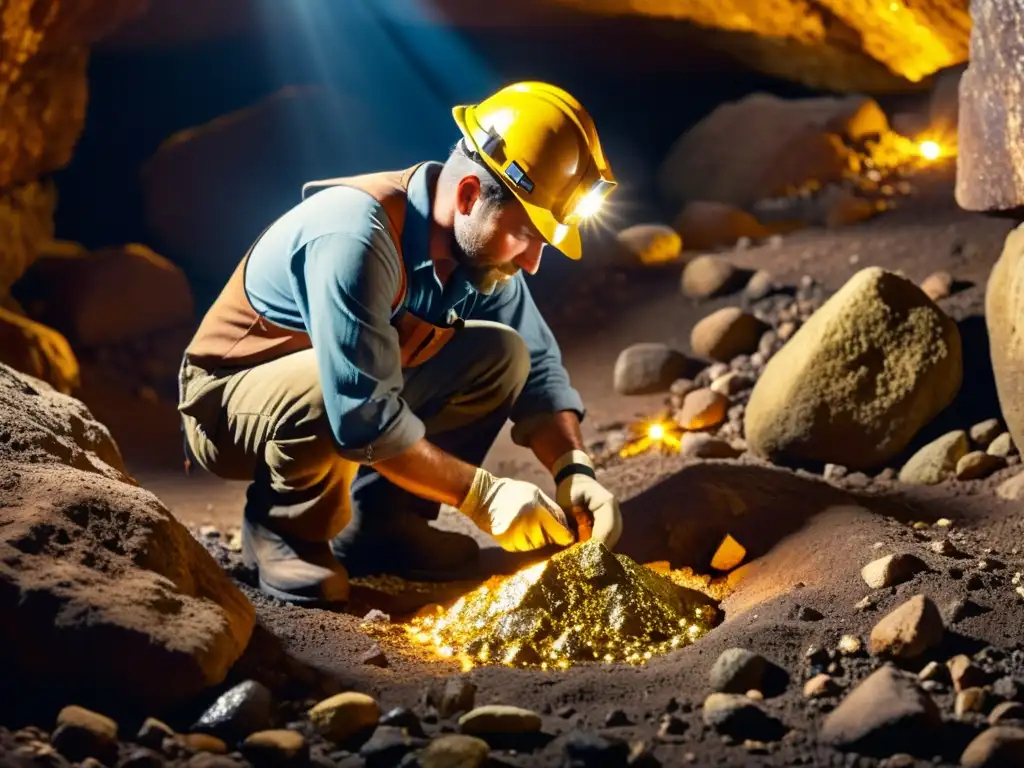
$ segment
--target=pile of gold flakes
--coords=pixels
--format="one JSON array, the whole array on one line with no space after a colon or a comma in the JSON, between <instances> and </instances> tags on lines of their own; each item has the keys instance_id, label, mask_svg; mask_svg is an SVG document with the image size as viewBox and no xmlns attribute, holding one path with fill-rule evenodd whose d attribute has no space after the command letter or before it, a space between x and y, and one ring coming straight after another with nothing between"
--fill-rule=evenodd
<instances>
[{"instance_id":1,"label":"pile of gold flakes","mask_svg":"<svg viewBox=\"0 0 1024 768\"><path fill-rule=\"evenodd\" d=\"M529 567L509 577L495 577L462 598L446 611L440 609L413 619L405 628L410 639L438 656L460 660L465 668L485 664L562 669L581 662L612 662L643 663L654 656L691 643L711 629L718 613L713 600L703 593L677 584L672 579L623 555L615 555L602 544L593 540L575 545L545 561Z\"/></svg>"}]
</instances>

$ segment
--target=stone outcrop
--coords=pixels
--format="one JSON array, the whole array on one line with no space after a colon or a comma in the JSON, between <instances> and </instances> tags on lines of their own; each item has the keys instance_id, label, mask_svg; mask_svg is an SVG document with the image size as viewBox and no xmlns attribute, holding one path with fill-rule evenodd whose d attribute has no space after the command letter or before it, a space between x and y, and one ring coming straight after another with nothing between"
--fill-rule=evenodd
<instances>
[{"instance_id":1,"label":"stone outcrop","mask_svg":"<svg viewBox=\"0 0 1024 768\"><path fill-rule=\"evenodd\" d=\"M1021 280L1024 267L1024 224L1010 232L1005 242L1003 252L993 268L986 287L985 316L989 339L989 345L998 396L1003 417L1015 444L1024 446L1024 357L1024 346L1022 342L1022 319L1024 315L1024 292Z\"/></svg>"},{"instance_id":2,"label":"stone outcrop","mask_svg":"<svg viewBox=\"0 0 1024 768\"><path fill-rule=\"evenodd\" d=\"M109 433L78 400L58 393L44 383L0 364L0 647L4 648L8 683L26 687L59 701L115 701L145 710L174 704L222 681L247 644L254 626L254 608L212 558L155 496L135 484L126 472L119 451Z\"/></svg>"},{"instance_id":3,"label":"stone outcrop","mask_svg":"<svg viewBox=\"0 0 1024 768\"><path fill-rule=\"evenodd\" d=\"M794 337L770 359L753 390L745 414L745 435L751 449L762 456L839 464L856 470L878 466L901 452L919 430L950 404L958 391L963 377L961 339L956 325L914 283L894 273L873 266L857 273L799 329Z\"/></svg>"},{"instance_id":4,"label":"stone outcrop","mask_svg":"<svg viewBox=\"0 0 1024 768\"><path fill-rule=\"evenodd\" d=\"M1020 63L1024 56L1024 17L1018 0L988 0L973 4L973 25L970 44L971 60L959 83L958 145L956 199L964 209L976 211L993 211L1013 209L1024 205L1024 92L1021 87Z\"/></svg>"}]
</instances>

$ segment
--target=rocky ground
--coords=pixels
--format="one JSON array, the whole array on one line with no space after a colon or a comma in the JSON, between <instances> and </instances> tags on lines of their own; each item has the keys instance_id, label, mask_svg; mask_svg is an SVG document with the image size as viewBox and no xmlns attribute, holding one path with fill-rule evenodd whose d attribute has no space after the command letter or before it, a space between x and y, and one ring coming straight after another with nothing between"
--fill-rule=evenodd
<instances>
[{"instance_id":1,"label":"rocky ground","mask_svg":"<svg viewBox=\"0 0 1024 768\"><path fill-rule=\"evenodd\" d=\"M4 764L159 765L552 765L1024 765L1024 521L1017 508L1019 460L995 397L983 312L985 282L1013 222L967 214L955 207L949 166L914 179L915 191L892 210L863 223L740 242L737 248L646 267L609 257L566 284L567 265L549 259L535 286L589 409L585 432L602 461L601 478L621 498L627 526L618 550L643 563L665 560L706 573L726 533L746 550L740 565L716 576L724 622L697 642L642 665L581 665L560 673L484 665L463 672L457 663L416 652L382 628L423 605L450 600L473 584L413 585L382 579L357 583L347 613L290 607L260 595L238 555L237 519L245 486L174 474L179 444L170 405L162 396L133 397L86 360L82 398L99 421L108 425L124 455L124 471L101 434L80 451L58 445L82 444L83 413L63 426L50 415L29 420L68 439L33 441L68 469L62 482L81 488L98 471L110 482L141 482L133 498L148 509L144 524L124 510L120 526L71 530L63 508L37 510L27 530L3 534L5 568L17 557L38 557L38 573L65 563L115 576L142 564L174 585L145 577L149 614L82 616L74 593L62 593L70 608L32 613L63 629L66 650L85 643L93 652L95 686L119 669L117 644L177 614L206 611L201 619L218 654L173 646L166 633L153 633L158 649L144 670L121 676L146 693L129 701L74 685L58 695L62 677L40 664L19 675L0 736ZM764 459L752 447L800 445L800 439L750 429L757 388L786 393L786 404L812 402L838 383L805 381L802 388L755 386L803 365L786 350L808 349L817 309L868 266L902 274L883 300L895 307L915 284L935 299L920 324L943 353L921 368L935 397L914 405L909 438L865 469L843 435L822 444L848 461ZM161 700L170 661L185 654L201 660L191 672L196 681L233 663L223 682L201 694ZM635 424L658 417L683 439L681 452L619 455ZM491 468L548 483L538 466L503 437L487 460ZM186 568L155 567L148 532L165 525L178 536L191 531L174 546L189 553ZM23 507L38 479L13 452L7 454L16 482L0 487ZM27 609L0 594L0 617L13 627ZM955 389L951 333L956 324L963 383ZM899 421L892 405L868 412L875 426ZM67 549L76 536L107 553L98 566L86 543ZM812 420L785 422L797 433L822 429ZM449 514L441 521L489 543ZM253 605L255 622L239 605L236 589ZM816 359L827 362L834 348L820 345ZM58 584L31 583L62 595ZM894 359L915 349L911 337Z\"/></svg>"}]
</instances>

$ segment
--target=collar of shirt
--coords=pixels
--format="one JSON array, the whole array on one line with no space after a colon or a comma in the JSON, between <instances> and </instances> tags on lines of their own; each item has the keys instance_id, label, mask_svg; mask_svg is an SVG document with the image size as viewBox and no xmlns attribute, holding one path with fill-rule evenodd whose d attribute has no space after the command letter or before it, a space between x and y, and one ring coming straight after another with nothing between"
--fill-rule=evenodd
<instances>
[{"instance_id":1,"label":"collar of shirt","mask_svg":"<svg viewBox=\"0 0 1024 768\"><path fill-rule=\"evenodd\" d=\"M416 273L431 268L436 283L454 304L463 299L475 290L460 265L450 257L434 262L429 253L432 197L431 191L432 185L442 167L441 163L434 161L424 163L414 171L409 183L406 219L402 236L402 248L407 266Z\"/></svg>"}]
</instances>

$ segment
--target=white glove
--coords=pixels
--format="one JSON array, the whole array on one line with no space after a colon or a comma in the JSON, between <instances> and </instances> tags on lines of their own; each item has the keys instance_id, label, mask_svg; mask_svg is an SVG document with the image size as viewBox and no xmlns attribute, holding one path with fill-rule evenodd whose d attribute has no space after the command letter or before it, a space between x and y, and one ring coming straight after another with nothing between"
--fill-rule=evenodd
<instances>
[{"instance_id":1,"label":"white glove","mask_svg":"<svg viewBox=\"0 0 1024 768\"><path fill-rule=\"evenodd\" d=\"M535 485L524 481L496 477L482 468L478 468L469 492L458 509L481 529L495 538L504 550L511 551L528 551L552 544L567 546L575 541L562 509Z\"/></svg>"},{"instance_id":2,"label":"white glove","mask_svg":"<svg viewBox=\"0 0 1024 768\"><path fill-rule=\"evenodd\" d=\"M587 470L594 471L593 463L587 454L578 450L568 452L558 459L552 467L552 472L556 479L563 470L569 473L557 483L556 498L562 509L570 510L574 506L581 507L593 517L593 527L592 538L612 549L618 541L622 531L622 519L619 505L613 494L603 487Z\"/></svg>"}]
</instances>

